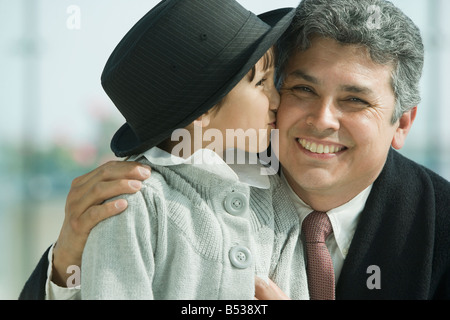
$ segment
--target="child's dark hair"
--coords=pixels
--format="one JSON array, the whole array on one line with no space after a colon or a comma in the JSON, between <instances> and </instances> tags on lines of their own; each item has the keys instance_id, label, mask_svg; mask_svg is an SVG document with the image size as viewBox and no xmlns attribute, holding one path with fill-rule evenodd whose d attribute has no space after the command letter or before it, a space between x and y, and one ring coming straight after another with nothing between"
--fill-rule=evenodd
<instances>
[{"instance_id":1,"label":"child's dark hair","mask_svg":"<svg viewBox=\"0 0 450 320\"><path fill-rule=\"evenodd\" d=\"M270 50L267 51L261 59L263 59L263 64L262 68L264 72L265 71L276 64L277 59L277 55L276 48L274 45ZM256 72L256 66L255 64L246 76L247 78L248 76L251 83L254 79ZM223 104L226 98L226 96L220 100L212 109L213 112L218 112L221 107Z\"/></svg>"},{"instance_id":2,"label":"child's dark hair","mask_svg":"<svg viewBox=\"0 0 450 320\"><path fill-rule=\"evenodd\" d=\"M276 59L277 58L276 56L275 47L272 47L271 49L266 52L262 58L263 60L263 71L265 71L271 67L275 65ZM255 76L256 70L256 65L254 65L250 71L249 73L250 79L250 81L253 81Z\"/></svg>"}]
</instances>

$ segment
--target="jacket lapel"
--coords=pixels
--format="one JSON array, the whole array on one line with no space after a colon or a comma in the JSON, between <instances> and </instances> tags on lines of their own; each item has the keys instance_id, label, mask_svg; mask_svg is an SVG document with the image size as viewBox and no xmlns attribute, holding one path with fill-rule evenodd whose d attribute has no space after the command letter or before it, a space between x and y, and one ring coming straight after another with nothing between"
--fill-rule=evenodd
<instances>
[{"instance_id":1,"label":"jacket lapel","mask_svg":"<svg viewBox=\"0 0 450 320\"><path fill-rule=\"evenodd\" d=\"M418 167L395 151L391 150L384 168L374 185L361 216L338 282L336 290L336 299L424 299L428 298L434 237L434 198L432 184Z\"/></svg>"}]
</instances>

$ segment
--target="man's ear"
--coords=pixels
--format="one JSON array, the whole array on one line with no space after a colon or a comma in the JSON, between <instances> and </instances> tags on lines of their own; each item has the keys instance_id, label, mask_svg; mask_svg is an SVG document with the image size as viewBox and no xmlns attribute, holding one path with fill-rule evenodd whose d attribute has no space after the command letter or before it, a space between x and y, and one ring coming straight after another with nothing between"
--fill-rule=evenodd
<instances>
[{"instance_id":1,"label":"man's ear","mask_svg":"<svg viewBox=\"0 0 450 320\"><path fill-rule=\"evenodd\" d=\"M410 110L409 111L404 113L399 120L399 125L395 133L391 144L393 148L397 149L398 150L402 148L405 142L407 136L415 119L417 112L417 105Z\"/></svg>"}]
</instances>

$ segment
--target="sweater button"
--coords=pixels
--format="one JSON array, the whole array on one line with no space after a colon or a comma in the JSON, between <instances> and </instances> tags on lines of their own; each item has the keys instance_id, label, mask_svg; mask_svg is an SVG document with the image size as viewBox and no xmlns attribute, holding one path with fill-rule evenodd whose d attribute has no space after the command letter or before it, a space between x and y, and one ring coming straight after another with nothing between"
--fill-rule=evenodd
<instances>
[{"instance_id":1,"label":"sweater button","mask_svg":"<svg viewBox=\"0 0 450 320\"><path fill-rule=\"evenodd\" d=\"M243 193L237 192L232 192L225 198L224 203L225 210L230 214L236 216L242 215L246 211L247 207L247 198Z\"/></svg>"},{"instance_id":2,"label":"sweater button","mask_svg":"<svg viewBox=\"0 0 450 320\"><path fill-rule=\"evenodd\" d=\"M233 266L239 269L245 269L251 266L252 262L252 255L250 251L247 247L243 246L234 246L229 252L229 258Z\"/></svg>"}]
</instances>

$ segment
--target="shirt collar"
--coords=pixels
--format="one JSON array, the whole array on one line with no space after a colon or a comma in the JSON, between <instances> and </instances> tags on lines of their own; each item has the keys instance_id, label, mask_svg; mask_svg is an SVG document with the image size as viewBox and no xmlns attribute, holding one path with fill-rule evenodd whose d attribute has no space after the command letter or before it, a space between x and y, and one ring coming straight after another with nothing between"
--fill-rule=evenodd
<instances>
[{"instance_id":1,"label":"shirt collar","mask_svg":"<svg viewBox=\"0 0 450 320\"><path fill-rule=\"evenodd\" d=\"M171 154L157 147L153 147L139 155L130 157L129 161L134 161L141 157L145 157L151 164L162 166L169 166L185 164L189 164L213 174L218 175L227 179L232 179L248 185L262 189L269 189L270 185L270 181L267 175L262 175L261 171L264 167L258 160L256 164L251 164L247 163L243 164L235 163L228 164L215 152L209 149L202 149L198 150L188 158L182 158Z\"/></svg>"},{"instance_id":2,"label":"shirt collar","mask_svg":"<svg viewBox=\"0 0 450 320\"><path fill-rule=\"evenodd\" d=\"M363 210L373 185L372 184L348 202L327 212L331 222L335 239L338 246L343 256L345 257L355 232L360 215ZM296 194L287 181L282 171L281 172L281 177L283 182L287 187L290 197L293 201L299 215L300 221L302 223L304 218L314 210L308 205Z\"/></svg>"}]
</instances>

